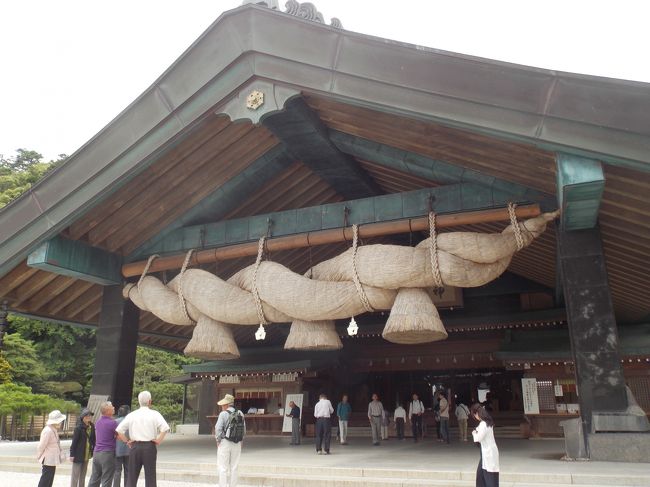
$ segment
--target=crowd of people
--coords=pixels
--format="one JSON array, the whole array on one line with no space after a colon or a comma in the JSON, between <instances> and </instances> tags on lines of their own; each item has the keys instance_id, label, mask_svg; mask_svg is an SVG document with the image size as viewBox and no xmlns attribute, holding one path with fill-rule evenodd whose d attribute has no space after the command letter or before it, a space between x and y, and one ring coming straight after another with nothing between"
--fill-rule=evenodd
<instances>
[{"instance_id":1,"label":"crowd of people","mask_svg":"<svg viewBox=\"0 0 650 487\"><path fill-rule=\"evenodd\" d=\"M150 408L152 401L149 391L143 391L138 395L139 409L130 413L128 405L121 406L116 417L112 402L105 402L100 406L101 417L93 424L93 412L87 409L81 412L79 422L74 431L68 459L72 462L71 487L84 487L88 464L92 459L92 471L88 487L119 487L123 476L125 487L136 487L140 473L144 466L146 487L156 487L157 446L162 442L170 428L160 413ZM234 407L234 397L229 393L216 403L221 409L214 431L217 447L217 465L220 487L235 487L238 480L238 467L246 426L244 413ZM493 432L494 422L486 407L477 403L468 408L462 401L458 401L454 412L458 421L460 441L467 441L467 424L470 416L479 423L472 433L473 441L480 444L480 457L476 477L476 487L499 487L499 455ZM314 408L316 443L316 453L329 455L332 429L331 419L335 411L338 418L338 434L341 445L347 445L348 424L352 410L347 395L343 395L335 410L332 404L325 394L321 394ZM67 455L62 451L58 431L66 416L56 410L50 413L37 448L37 457L43 468L38 487L52 487L57 465L62 463ZM420 441L423 435L424 405L417 394L413 394L407 410L399 402L392 415L398 439L403 441L406 422L411 424L414 443ZM373 445L378 446L382 440L387 440L391 415L384 407L377 394L373 394L367 410ZM449 403L444 392L437 392L436 419L439 441L449 444ZM292 430L291 445L301 444L300 420L301 412L295 402L291 401L286 416L291 418Z\"/></svg>"},{"instance_id":2,"label":"crowd of people","mask_svg":"<svg viewBox=\"0 0 650 487\"><path fill-rule=\"evenodd\" d=\"M170 428L160 413L150 408L152 401L151 394L147 391L142 391L138 396L139 408L131 413L128 405L120 406L116 418L114 405L109 400L100 405L101 417L93 424L93 412L85 408L80 415L80 420L74 430L69 455L62 450L58 433L60 427L67 417L58 410L50 412L46 425L42 431L37 449L37 458L42 467L42 471L38 487L52 487L57 466L68 460L72 462L71 487L84 487L88 465L92 461L92 470L88 487L120 487L123 478L125 487L136 487L139 476L143 466L145 471L145 483L147 487L156 487L156 470L157 446L162 442Z\"/></svg>"},{"instance_id":3,"label":"crowd of people","mask_svg":"<svg viewBox=\"0 0 650 487\"><path fill-rule=\"evenodd\" d=\"M487 407L476 402L469 408L462 400L458 400L454 411L459 427L459 441L467 443L468 421L470 417L477 421L478 425L472 432L473 441L480 444L480 457L476 477L476 487L499 487L499 455L493 432L494 422ZM411 424L413 441L417 442L421 440L424 432L423 419L425 408L418 395L414 393L408 405L408 413L401 403L397 404L392 416L394 422L398 440L405 440L405 426L407 422ZM314 408L316 443L316 453L330 455L331 427L331 419L335 410L325 394L321 394ZM373 394L368 406L367 415L371 432L373 445L379 447L381 440L388 440L388 427L391 415L384 407L377 394ZM444 392L440 390L436 395L437 400L434 409L438 442L450 444L449 422L450 414L450 404ZM347 395L343 395L336 409L339 425L338 433L341 445L347 445L348 423L352 411ZM293 418L292 444L296 444L294 438L300 438L300 412L298 407L292 402L292 411L286 415Z\"/></svg>"}]
</instances>

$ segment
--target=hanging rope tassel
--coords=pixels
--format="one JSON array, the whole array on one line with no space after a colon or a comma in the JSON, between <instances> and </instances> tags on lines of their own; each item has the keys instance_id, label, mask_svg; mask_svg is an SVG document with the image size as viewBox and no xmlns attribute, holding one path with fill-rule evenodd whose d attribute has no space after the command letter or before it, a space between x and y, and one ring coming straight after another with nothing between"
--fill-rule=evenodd
<instances>
[{"instance_id":1,"label":"hanging rope tassel","mask_svg":"<svg viewBox=\"0 0 650 487\"><path fill-rule=\"evenodd\" d=\"M184 275L192 255L195 249L190 249L187 253L180 271L179 278L178 291L178 295L181 309L186 319L192 323L195 323L189 315L187 310L187 306L185 298L183 292L183 285Z\"/></svg>"},{"instance_id":2,"label":"hanging rope tassel","mask_svg":"<svg viewBox=\"0 0 650 487\"><path fill-rule=\"evenodd\" d=\"M260 322L260 326L256 332L255 335L256 340L264 340L266 335L264 327L268 323L264 315L262 304L259 294L257 282L258 271L260 266L265 247L266 236L261 236L258 245L258 251L253 274L252 289L253 296L257 311L258 317Z\"/></svg>"},{"instance_id":3,"label":"hanging rope tassel","mask_svg":"<svg viewBox=\"0 0 650 487\"><path fill-rule=\"evenodd\" d=\"M434 291L438 296L442 296L444 289L444 284L441 275L439 264L437 243L436 220L436 216L434 212L429 212L428 219L429 217L430 243L429 242L430 250L430 262L433 276L434 286Z\"/></svg>"},{"instance_id":4,"label":"hanging rope tassel","mask_svg":"<svg viewBox=\"0 0 650 487\"><path fill-rule=\"evenodd\" d=\"M352 226L353 232L352 261L353 275L352 275L355 286L359 297L364 307L367 312L373 312L374 310L371 305L364 290L359 278L357 266L356 261L358 245L358 225L355 224Z\"/></svg>"},{"instance_id":5,"label":"hanging rope tassel","mask_svg":"<svg viewBox=\"0 0 650 487\"><path fill-rule=\"evenodd\" d=\"M516 211L516 204L509 202L508 205L508 211L510 219L511 224L513 228L518 251L524 248L525 244L522 234L521 228L517 220Z\"/></svg>"},{"instance_id":6,"label":"hanging rope tassel","mask_svg":"<svg viewBox=\"0 0 650 487\"><path fill-rule=\"evenodd\" d=\"M360 281L356 261L358 245L358 224L352 225L353 233L352 258L353 280L357 293L362 304L367 312L373 312L374 310L369 301ZM358 331L358 326L353 316L351 319L347 330L349 335L352 336L356 335Z\"/></svg>"}]
</instances>

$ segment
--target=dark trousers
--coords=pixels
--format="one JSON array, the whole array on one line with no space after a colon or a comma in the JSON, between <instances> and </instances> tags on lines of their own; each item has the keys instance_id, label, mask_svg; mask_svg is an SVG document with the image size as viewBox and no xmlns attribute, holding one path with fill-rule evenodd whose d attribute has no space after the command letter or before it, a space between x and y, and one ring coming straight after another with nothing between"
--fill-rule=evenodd
<instances>
[{"instance_id":1,"label":"dark trousers","mask_svg":"<svg viewBox=\"0 0 650 487\"><path fill-rule=\"evenodd\" d=\"M316 418L316 451L321 451L322 445L324 439L324 452L330 452L331 428L331 423L330 418Z\"/></svg>"},{"instance_id":2,"label":"dark trousers","mask_svg":"<svg viewBox=\"0 0 650 487\"><path fill-rule=\"evenodd\" d=\"M489 472L482 468L482 461L479 461L476 477L476 487L499 487L499 472Z\"/></svg>"},{"instance_id":3,"label":"dark trousers","mask_svg":"<svg viewBox=\"0 0 650 487\"><path fill-rule=\"evenodd\" d=\"M420 415L412 415L411 419L412 423L412 429L413 439L417 442L417 438L422 436L422 416Z\"/></svg>"},{"instance_id":4,"label":"dark trousers","mask_svg":"<svg viewBox=\"0 0 650 487\"><path fill-rule=\"evenodd\" d=\"M52 487L55 474L56 468L55 466L42 465L42 474L37 487Z\"/></svg>"},{"instance_id":5,"label":"dark trousers","mask_svg":"<svg viewBox=\"0 0 650 487\"><path fill-rule=\"evenodd\" d=\"M404 432L405 422L403 418L397 418L396 421L396 430L398 439L400 440L404 439Z\"/></svg>"},{"instance_id":6,"label":"dark trousers","mask_svg":"<svg viewBox=\"0 0 650 487\"><path fill-rule=\"evenodd\" d=\"M442 439L447 443L450 443L449 434L449 419L447 418L441 418L440 423L440 430Z\"/></svg>"},{"instance_id":7,"label":"dark trousers","mask_svg":"<svg viewBox=\"0 0 650 487\"><path fill-rule=\"evenodd\" d=\"M152 442L134 442L128 457L128 466L127 487L137 487L137 484L141 469L144 467L145 473L145 483L146 487L156 487L156 474L157 446Z\"/></svg>"},{"instance_id":8,"label":"dark trousers","mask_svg":"<svg viewBox=\"0 0 650 487\"><path fill-rule=\"evenodd\" d=\"M126 487L128 480L128 462L129 456L115 456L115 469L113 483L113 487L120 487L122 474L122 469L124 472L124 484Z\"/></svg>"}]
</instances>

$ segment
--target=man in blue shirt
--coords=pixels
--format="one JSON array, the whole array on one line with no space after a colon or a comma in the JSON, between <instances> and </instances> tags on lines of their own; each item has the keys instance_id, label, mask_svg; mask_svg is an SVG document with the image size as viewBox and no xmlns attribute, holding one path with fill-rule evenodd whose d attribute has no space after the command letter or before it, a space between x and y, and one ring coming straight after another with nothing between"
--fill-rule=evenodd
<instances>
[{"instance_id":1,"label":"man in blue shirt","mask_svg":"<svg viewBox=\"0 0 650 487\"><path fill-rule=\"evenodd\" d=\"M300 408L296 405L294 401L290 401L289 406L291 411L285 416L292 418L292 439L290 445L299 445L301 441L300 428Z\"/></svg>"},{"instance_id":2,"label":"man in blue shirt","mask_svg":"<svg viewBox=\"0 0 650 487\"><path fill-rule=\"evenodd\" d=\"M343 445L347 445L348 422L351 412L351 406L348 401L348 396L343 394L341 402L337 406L337 414L339 421L339 431L340 443Z\"/></svg>"}]
</instances>

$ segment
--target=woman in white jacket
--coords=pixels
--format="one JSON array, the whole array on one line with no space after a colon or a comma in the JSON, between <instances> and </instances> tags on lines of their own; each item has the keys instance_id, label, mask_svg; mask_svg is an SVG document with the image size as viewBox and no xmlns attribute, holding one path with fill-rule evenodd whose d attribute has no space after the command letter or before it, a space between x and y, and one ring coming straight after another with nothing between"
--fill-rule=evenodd
<instances>
[{"instance_id":1,"label":"woman in white jacket","mask_svg":"<svg viewBox=\"0 0 650 487\"><path fill-rule=\"evenodd\" d=\"M484 407L477 403L472 406L471 410L472 416L480 423L472 433L474 442L480 443L480 447L481 457L478 465L476 479L476 487L498 487L499 483L499 454L493 433L494 422L488 411Z\"/></svg>"},{"instance_id":2,"label":"woman in white jacket","mask_svg":"<svg viewBox=\"0 0 650 487\"><path fill-rule=\"evenodd\" d=\"M46 424L41 433L39 443L37 447L37 459L42 465L42 474L39 482L38 487L52 487L56 468L61 462L63 455L58 434L58 430L61 424L66 418L60 411L55 410L50 413Z\"/></svg>"}]
</instances>

